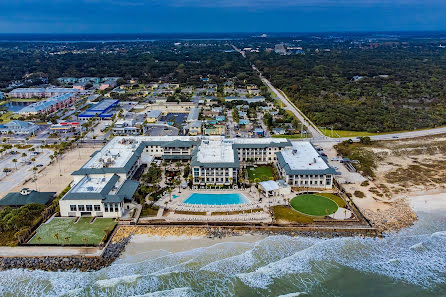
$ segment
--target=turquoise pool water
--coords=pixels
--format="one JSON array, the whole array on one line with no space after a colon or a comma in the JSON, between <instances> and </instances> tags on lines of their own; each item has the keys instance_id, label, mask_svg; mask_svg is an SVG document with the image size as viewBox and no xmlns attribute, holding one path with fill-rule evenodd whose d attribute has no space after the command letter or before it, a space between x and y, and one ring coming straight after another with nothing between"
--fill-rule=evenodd
<instances>
[{"instance_id":1,"label":"turquoise pool water","mask_svg":"<svg viewBox=\"0 0 446 297\"><path fill-rule=\"evenodd\" d=\"M222 205L241 204L250 202L244 195L235 193L229 194L208 194L194 193L188 197L184 202L188 204L205 205Z\"/></svg>"},{"instance_id":2,"label":"turquoise pool water","mask_svg":"<svg viewBox=\"0 0 446 297\"><path fill-rule=\"evenodd\" d=\"M177 195L173 194L175 195L172 195L173 199L175 199L181 196Z\"/></svg>"}]
</instances>

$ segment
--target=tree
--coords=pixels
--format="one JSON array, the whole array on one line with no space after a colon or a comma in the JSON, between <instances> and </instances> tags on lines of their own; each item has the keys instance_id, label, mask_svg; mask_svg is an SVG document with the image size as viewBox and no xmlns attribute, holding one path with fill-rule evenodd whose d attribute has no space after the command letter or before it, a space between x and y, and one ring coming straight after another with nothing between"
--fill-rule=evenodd
<instances>
[{"instance_id":1,"label":"tree","mask_svg":"<svg viewBox=\"0 0 446 297\"><path fill-rule=\"evenodd\" d=\"M15 165L16 170L17 168L17 164L18 160L14 158L13 160L12 158L12 161Z\"/></svg>"},{"instance_id":2,"label":"tree","mask_svg":"<svg viewBox=\"0 0 446 297\"><path fill-rule=\"evenodd\" d=\"M53 236L58 242L59 240L59 233L56 232Z\"/></svg>"}]
</instances>

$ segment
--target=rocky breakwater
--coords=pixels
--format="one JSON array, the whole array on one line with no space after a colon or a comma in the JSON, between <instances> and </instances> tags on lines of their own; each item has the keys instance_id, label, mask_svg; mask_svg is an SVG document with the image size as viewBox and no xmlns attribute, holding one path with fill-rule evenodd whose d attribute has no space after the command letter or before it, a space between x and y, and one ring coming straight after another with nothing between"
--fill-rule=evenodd
<instances>
[{"instance_id":1,"label":"rocky breakwater","mask_svg":"<svg viewBox=\"0 0 446 297\"><path fill-rule=\"evenodd\" d=\"M29 257L0 257L0 270L14 269L19 268L53 271L78 269L84 271L98 270L106 266L110 265L113 261L117 259L125 248L129 238L124 238L119 241L111 242L105 249L102 256L93 257L83 256L75 256L63 257L59 256Z\"/></svg>"},{"instance_id":2,"label":"rocky breakwater","mask_svg":"<svg viewBox=\"0 0 446 297\"><path fill-rule=\"evenodd\" d=\"M228 236L233 236L242 234L245 232L240 232L225 228L213 227L176 226L120 226L119 228L113 237L112 242L121 241L134 235L142 235L164 237L183 237L194 238L201 237L222 238Z\"/></svg>"},{"instance_id":3,"label":"rocky breakwater","mask_svg":"<svg viewBox=\"0 0 446 297\"><path fill-rule=\"evenodd\" d=\"M417 216L406 200L403 197L388 203L390 203L391 207L385 210L380 210L374 211L365 209L363 212L365 216L370 221L371 225L375 228L380 232L397 231L410 226L417 220Z\"/></svg>"}]
</instances>

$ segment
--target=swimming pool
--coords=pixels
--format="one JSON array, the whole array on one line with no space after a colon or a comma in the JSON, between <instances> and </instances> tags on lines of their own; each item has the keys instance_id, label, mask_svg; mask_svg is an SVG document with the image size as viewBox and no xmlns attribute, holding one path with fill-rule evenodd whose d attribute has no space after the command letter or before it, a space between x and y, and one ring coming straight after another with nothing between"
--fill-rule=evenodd
<instances>
[{"instance_id":1,"label":"swimming pool","mask_svg":"<svg viewBox=\"0 0 446 297\"><path fill-rule=\"evenodd\" d=\"M242 204L251 202L243 195L235 193L229 194L209 194L193 193L183 202L188 204L203 205L223 205Z\"/></svg>"}]
</instances>

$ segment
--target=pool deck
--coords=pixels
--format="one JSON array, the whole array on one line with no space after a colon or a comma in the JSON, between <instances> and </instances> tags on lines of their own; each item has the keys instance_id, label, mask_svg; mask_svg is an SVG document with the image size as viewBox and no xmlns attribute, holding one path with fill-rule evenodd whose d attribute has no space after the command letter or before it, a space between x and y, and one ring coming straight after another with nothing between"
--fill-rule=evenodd
<instances>
[{"instance_id":1,"label":"pool deck","mask_svg":"<svg viewBox=\"0 0 446 297\"><path fill-rule=\"evenodd\" d=\"M156 203L159 207L169 211L168 215L163 218L170 222L190 221L193 222L239 222L262 223L270 223L272 219L269 209L272 205L286 205L290 202L288 201L296 195L292 194L287 197L280 197L268 198L260 196L256 188L246 189L209 190L185 189L180 189L176 188L172 193L164 196ZM211 194L241 194L249 200L249 203L221 205L211 205L193 204L183 203L187 198L194 193ZM213 212L238 212L243 210L245 213L221 215L212 215ZM207 213L205 215L183 214L177 214L176 211ZM175 194L179 198L173 198ZM252 210L256 210L254 213Z\"/></svg>"}]
</instances>

